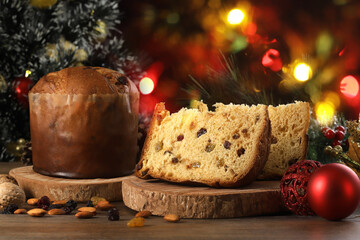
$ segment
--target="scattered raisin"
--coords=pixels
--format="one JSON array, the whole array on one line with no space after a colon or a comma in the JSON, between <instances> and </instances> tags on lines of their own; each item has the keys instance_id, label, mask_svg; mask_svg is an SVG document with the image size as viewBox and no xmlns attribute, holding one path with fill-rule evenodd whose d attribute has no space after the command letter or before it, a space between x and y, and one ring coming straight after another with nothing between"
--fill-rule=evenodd
<instances>
[{"instance_id":1,"label":"scattered raisin","mask_svg":"<svg viewBox=\"0 0 360 240\"><path fill-rule=\"evenodd\" d=\"M237 139L241 136L237 133L236 133L232 136L233 139Z\"/></svg>"},{"instance_id":2,"label":"scattered raisin","mask_svg":"<svg viewBox=\"0 0 360 240\"><path fill-rule=\"evenodd\" d=\"M63 209L66 213L66 214L70 214L72 211L76 209L77 205L77 204L74 200L70 200L68 201L67 201Z\"/></svg>"},{"instance_id":3,"label":"scattered raisin","mask_svg":"<svg viewBox=\"0 0 360 240\"><path fill-rule=\"evenodd\" d=\"M245 153L245 149L243 147L237 150L237 154L239 157Z\"/></svg>"},{"instance_id":4,"label":"scattered raisin","mask_svg":"<svg viewBox=\"0 0 360 240\"><path fill-rule=\"evenodd\" d=\"M179 162L178 158L174 158L176 157L172 158L172 163L176 164L177 163Z\"/></svg>"},{"instance_id":5,"label":"scattered raisin","mask_svg":"<svg viewBox=\"0 0 360 240\"><path fill-rule=\"evenodd\" d=\"M197 133L197 136L198 138L202 135L207 133L207 130L205 128L201 128Z\"/></svg>"},{"instance_id":6,"label":"scattered raisin","mask_svg":"<svg viewBox=\"0 0 360 240\"><path fill-rule=\"evenodd\" d=\"M214 144L209 143L208 145L207 143L205 150L206 152L210 152L214 150L215 146Z\"/></svg>"},{"instance_id":7,"label":"scattered raisin","mask_svg":"<svg viewBox=\"0 0 360 240\"><path fill-rule=\"evenodd\" d=\"M249 129L244 128L244 130L243 128L241 132L245 134L247 134L248 130Z\"/></svg>"},{"instance_id":8,"label":"scattered raisin","mask_svg":"<svg viewBox=\"0 0 360 240\"><path fill-rule=\"evenodd\" d=\"M108 215L108 220L111 221L118 221L120 219L119 214L119 210L116 208L112 208L110 209L109 209L107 213Z\"/></svg>"},{"instance_id":9,"label":"scattered raisin","mask_svg":"<svg viewBox=\"0 0 360 240\"><path fill-rule=\"evenodd\" d=\"M163 142L158 142L155 146L155 151L158 152L161 150L162 150L163 146Z\"/></svg>"},{"instance_id":10,"label":"scattered raisin","mask_svg":"<svg viewBox=\"0 0 360 240\"><path fill-rule=\"evenodd\" d=\"M128 227L143 227L145 222L145 219L141 217L134 217L136 218L132 218L127 224Z\"/></svg>"},{"instance_id":11,"label":"scattered raisin","mask_svg":"<svg viewBox=\"0 0 360 240\"><path fill-rule=\"evenodd\" d=\"M39 199L37 204L39 208L41 208L45 210L47 210L49 208L50 204L50 199L46 196L44 196Z\"/></svg>"},{"instance_id":12,"label":"scattered raisin","mask_svg":"<svg viewBox=\"0 0 360 240\"><path fill-rule=\"evenodd\" d=\"M229 149L230 149L231 143L229 141L225 141L224 144L224 148Z\"/></svg>"},{"instance_id":13,"label":"scattered raisin","mask_svg":"<svg viewBox=\"0 0 360 240\"><path fill-rule=\"evenodd\" d=\"M184 135L182 134L181 134L177 137L177 141L182 141L184 139Z\"/></svg>"}]
</instances>

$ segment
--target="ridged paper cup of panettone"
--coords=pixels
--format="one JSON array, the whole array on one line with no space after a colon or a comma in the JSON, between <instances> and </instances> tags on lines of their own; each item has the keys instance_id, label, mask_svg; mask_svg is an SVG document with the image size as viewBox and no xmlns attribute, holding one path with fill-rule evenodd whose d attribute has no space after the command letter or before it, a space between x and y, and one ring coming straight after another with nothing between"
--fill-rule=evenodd
<instances>
[{"instance_id":1,"label":"ridged paper cup of panettone","mask_svg":"<svg viewBox=\"0 0 360 240\"><path fill-rule=\"evenodd\" d=\"M123 75L113 70L97 67L73 67L51 73L41 78L29 93L30 113L30 124L34 171L45 175L72 178L109 178L127 175L132 173L136 161L137 145L139 93L134 83Z\"/></svg>"}]
</instances>

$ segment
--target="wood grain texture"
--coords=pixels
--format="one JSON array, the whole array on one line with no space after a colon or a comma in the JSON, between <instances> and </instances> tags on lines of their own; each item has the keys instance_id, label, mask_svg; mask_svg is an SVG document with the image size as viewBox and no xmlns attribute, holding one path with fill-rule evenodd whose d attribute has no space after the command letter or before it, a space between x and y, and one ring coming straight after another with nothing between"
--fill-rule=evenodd
<instances>
[{"instance_id":1,"label":"wood grain texture","mask_svg":"<svg viewBox=\"0 0 360 240\"><path fill-rule=\"evenodd\" d=\"M89 200L93 196L101 196L110 201L119 201L123 198L121 194L122 188L122 181L129 177L124 177L105 179L97 178L99 179L68 179L45 176L37 173L32 170L32 166L28 166L26 167L21 167L10 170L9 174L16 179L20 187L24 190L27 197L29 198L33 197L38 198L45 195L54 200L72 199L79 202L84 202Z\"/></svg>"},{"instance_id":2,"label":"wood grain texture","mask_svg":"<svg viewBox=\"0 0 360 240\"><path fill-rule=\"evenodd\" d=\"M126 206L136 211L147 210L151 211L155 215L162 216L173 213L178 215L183 218L231 218L248 216L265 215L280 213L285 211L281 203L279 181L257 181L246 187L237 189L219 189L215 188L186 186L169 183L154 179L144 180L133 176L123 181L123 201Z\"/></svg>"}]
</instances>

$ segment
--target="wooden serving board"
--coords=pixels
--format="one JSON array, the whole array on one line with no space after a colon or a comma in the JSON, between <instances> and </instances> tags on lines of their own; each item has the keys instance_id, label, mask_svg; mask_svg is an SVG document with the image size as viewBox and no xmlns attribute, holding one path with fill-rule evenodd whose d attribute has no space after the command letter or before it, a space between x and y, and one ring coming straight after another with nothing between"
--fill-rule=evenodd
<instances>
[{"instance_id":1,"label":"wooden serving board","mask_svg":"<svg viewBox=\"0 0 360 240\"><path fill-rule=\"evenodd\" d=\"M122 200L122 181L128 178L130 176L107 179L98 178L96 179L70 179L55 177L51 177L39 174L33 171L32 165L25 167L21 167L10 170L9 174L16 179L20 187L24 190L27 197L29 198L33 197L38 198L46 195L52 200L63 200L72 199L79 202L86 202L93 196L100 196L105 198L109 201L118 201Z\"/></svg>"},{"instance_id":2,"label":"wooden serving board","mask_svg":"<svg viewBox=\"0 0 360 240\"><path fill-rule=\"evenodd\" d=\"M286 211L281 202L280 191L280 181L255 181L250 185L243 188L235 189L221 189L206 187L201 187L187 186L170 183L154 179L146 180L140 179L134 176L131 176L123 181L122 191L124 204L128 207L136 211L147 210L151 211L153 215L158 215L163 216L167 214L176 214L183 218L231 218L249 216L278 214Z\"/></svg>"}]
</instances>

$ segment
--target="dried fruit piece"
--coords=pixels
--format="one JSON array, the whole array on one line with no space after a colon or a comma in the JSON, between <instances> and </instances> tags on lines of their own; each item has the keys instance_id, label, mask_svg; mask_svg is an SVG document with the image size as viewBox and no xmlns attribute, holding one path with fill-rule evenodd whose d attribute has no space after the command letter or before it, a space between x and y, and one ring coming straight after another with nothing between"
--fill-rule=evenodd
<instances>
[{"instance_id":1,"label":"dried fruit piece","mask_svg":"<svg viewBox=\"0 0 360 240\"><path fill-rule=\"evenodd\" d=\"M217 161L216 165L218 168L222 168L220 167L224 166L224 159L221 159Z\"/></svg>"},{"instance_id":2,"label":"dried fruit piece","mask_svg":"<svg viewBox=\"0 0 360 240\"><path fill-rule=\"evenodd\" d=\"M29 215L35 217L41 217L45 215L46 213L47 212L43 209L39 208L35 208L30 210L26 213Z\"/></svg>"},{"instance_id":3,"label":"dried fruit piece","mask_svg":"<svg viewBox=\"0 0 360 240\"><path fill-rule=\"evenodd\" d=\"M142 217L134 217L136 218L132 218L127 224L128 227L143 227L145 222L145 219Z\"/></svg>"},{"instance_id":4,"label":"dried fruit piece","mask_svg":"<svg viewBox=\"0 0 360 240\"><path fill-rule=\"evenodd\" d=\"M205 150L206 152L210 152L214 150L215 146L214 144L210 143L209 142L206 146Z\"/></svg>"},{"instance_id":5,"label":"dried fruit piece","mask_svg":"<svg viewBox=\"0 0 360 240\"><path fill-rule=\"evenodd\" d=\"M91 200L93 204L94 205L96 206L98 203L98 202L103 201L107 201L105 198L97 196L93 196L95 197L91 197L90 201ZM142 167L141 165L141 167L140 170Z\"/></svg>"},{"instance_id":6,"label":"dried fruit piece","mask_svg":"<svg viewBox=\"0 0 360 240\"><path fill-rule=\"evenodd\" d=\"M232 136L233 139L237 139L241 136L237 133L236 133Z\"/></svg>"},{"instance_id":7,"label":"dried fruit piece","mask_svg":"<svg viewBox=\"0 0 360 240\"><path fill-rule=\"evenodd\" d=\"M181 134L177 137L177 141L182 141L184 139L184 135L182 134Z\"/></svg>"},{"instance_id":8,"label":"dried fruit piece","mask_svg":"<svg viewBox=\"0 0 360 240\"><path fill-rule=\"evenodd\" d=\"M164 220L168 221L169 222L176 222L180 221L180 219L178 215L174 214L169 214L164 216Z\"/></svg>"},{"instance_id":9,"label":"dried fruit piece","mask_svg":"<svg viewBox=\"0 0 360 240\"><path fill-rule=\"evenodd\" d=\"M48 214L51 215L63 215L67 213L62 209L52 209L48 211Z\"/></svg>"},{"instance_id":10,"label":"dried fruit piece","mask_svg":"<svg viewBox=\"0 0 360 240\"><path fill-rule=\"evenodd\" d=\"M203 135L207 133L207 130L205 128L201 128L197 133L197 135L198 139L201 135Z\"/></svg>"},{"instance_id":11,"label":"dried fruit piece","mask_svg":"<svg viewBox=\"0 0 360 240\"><path fill-rule=\"evenodd\" d=\"M37 204L39 200L38 198L31 198L27 200L27 204L32 205L32 206L37 205Z\"/></svg>"},{"instance_id":12,"label":"dried fruit piece","mask_svg":"<svg viewBox=\"0 0 360 240\"><path fill-rule=\"evenodd\" d=\"M237 154L239 157L245 153L245 149L243 147L237 150Z\"/></svg>"},{"instance_id":13,"label":"dried fruit piece","mask_svg":"<svg viewBox=\"0 0 360 240\"><path fill-rule=\"evenodd\" d=\"M83 212L83 211L95 213L96 212L96 208L94 207L82 207L78 209L78 211Z\"/></svg>"},{"instance_id":14,"label":"dried fruit piece","mask_svg":"<svg viewBox=\"0 0 360 240\"><path fill-rule=\"evenodd\" d=\"M67 202L67 200L60 200L52 202L52 205L63 205L64 206Z\"/></svg>"},{"instance_id":15,"label":"dried fruit piece","mask_svg":"<svg viewBox=\"0 0 360 240\"><path fill-rule=\"evenodd\" d=\"M146 218L152 215L152 213L150 211L144 210L139 212L134 216L137 217L141 217Z\"/></svg>"},{"instance_id":16,"label":"dried fruit piece","mask_svg":"<svg viewBox=\"0 0 360 240\"><path fill-rule=\"evenodd\" d=\"M225 141L224 144L224 148L229 149L230 149L231 143L229 141Z\"/></svg>"},{"instance_id":17,"label":"dried fruit piece","mask_svg":"<svg viewBox=\"0 0 360 240\"><path fill-rule=\"evenodd\" d=\"M172 158L172 163L176 164L177 163L179 162L178 158L174 158L176 157Z\"/></svg>"},{"instance_id":18,"label":"dried fruit piece","mask_svg":"<svg viewBox=\"0 0 360 240\"><path fill-rule=\"evenodd\" d=\"M18 209L14 211L14 214L23 214L27 213L26 209Z\"/></svg>"},{"instance_id":19,"label":"dried fruit piece","mask_svg":"<svg viewBox=\"0 0 360 240\"><path fill-rule=\"evenodd\" d=\"M118 221L120 218L119 214L119 210L116 208L112 208L108 210L108 220L111 221Z\"/></svg>"},{"instance_id":20,"label":"dried fruit piece","mask_svg":"<svg viewBox=\"0 0 360 240\"><path fill-rule=\"evenodd\" d=\"M46 210L48 209L50 205L50 201L49 197L45 196L42 197L38 200L37 205L38 207L43 209Z\"/></svg>"},{"instance_id":21,"label":"dried fruit piece","mask_svg":"<svg viewBox=\"0 0 360 240\"><path fill-rule=\"evenodd\" d=\"M83 219L92 218L94 215L94 213L88 212L79 212L75 214L75 217L78 218Z\"/></svg>"},{"instance_id":22,"label":"dried fruit piece","mask_svg":"<svg viewBox=\"0 0 360 240\"><path fill-rule=\"evenodd\" d=\"M155 146L155 151L158 152L161 150L162 150L163 146L163 142L158 142Z\"/></svg>"}]
</instances>

